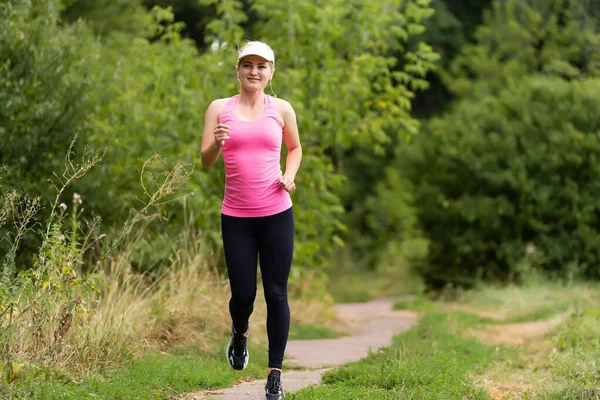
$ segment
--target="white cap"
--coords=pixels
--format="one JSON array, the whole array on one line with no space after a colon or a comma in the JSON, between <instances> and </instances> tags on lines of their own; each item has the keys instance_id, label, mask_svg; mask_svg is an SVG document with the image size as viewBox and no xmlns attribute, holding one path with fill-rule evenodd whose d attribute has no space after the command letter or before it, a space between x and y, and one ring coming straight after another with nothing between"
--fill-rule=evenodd
<instances>
[{"instance_id":1,"label":"white cap","mask_svg":"<svg viewBox=\"0 0 600 400\"><path fill-rule=\"evenodd\" d=\"M256 41L248 42L240 51L238 57L238 62L244 57L251 55L256 55L261 57L274 64L275 58L273 50L266 44L262 42Z\"/></svg>"}]
</instances>

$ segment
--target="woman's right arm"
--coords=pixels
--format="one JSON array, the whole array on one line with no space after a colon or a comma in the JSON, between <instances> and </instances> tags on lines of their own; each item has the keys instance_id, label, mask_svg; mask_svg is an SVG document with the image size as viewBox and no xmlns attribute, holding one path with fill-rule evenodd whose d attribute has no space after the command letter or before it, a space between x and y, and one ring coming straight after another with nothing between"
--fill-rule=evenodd
<instances>
[{"instance_id":1,"label":"woman's right arm","mask_svg":"<svg viewBox=\"0 0 600 400\"><path fill-rule=\"evenodd\" d=\"M219 155L223 142L224 141L217 141L215 137L215 131L218 127L220 135L223 125L219 124L219 115L223 107L223 98L212 102L208 108L205 116L200 155L202 164L207 168L213 165L216 161Z\"/></svg>"}]
</instances>

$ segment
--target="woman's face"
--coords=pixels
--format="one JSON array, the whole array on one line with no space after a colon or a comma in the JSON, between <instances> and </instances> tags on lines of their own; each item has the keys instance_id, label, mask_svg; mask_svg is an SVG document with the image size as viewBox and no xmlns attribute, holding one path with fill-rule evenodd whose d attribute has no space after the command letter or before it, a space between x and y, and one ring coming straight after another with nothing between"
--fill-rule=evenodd
<instances>
[{"instance_id":1,"label":"woman's face","mask_svg":"<svg viewBox=\"0 0 600 400\"><path fill-rule=\"evenodd\" d=\"M243 58L239 63L237 68L240 82L245 89L250 90L263 90L267 85L273 74L273 68L271 63L259 56L254 55L250 55Z\"/></svg>"}]
</instances>

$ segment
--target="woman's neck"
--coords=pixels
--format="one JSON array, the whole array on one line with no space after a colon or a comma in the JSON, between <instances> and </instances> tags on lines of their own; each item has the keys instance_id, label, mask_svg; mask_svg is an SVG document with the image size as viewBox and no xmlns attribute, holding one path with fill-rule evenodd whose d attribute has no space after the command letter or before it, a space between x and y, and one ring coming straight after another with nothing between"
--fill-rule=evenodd
<instances>
[{"instance_id":1,"label":"woman's neck","mask_svg":"<svg viewBox=\"0 0 600 400\"><path fill-rule=\"evenodd\" d=\"M253 109L255 106L264 104L265 95L263 91L250 92L242 90L238 98L238 102L242 101L241 102Z\"/></svg>"}]
</instances>

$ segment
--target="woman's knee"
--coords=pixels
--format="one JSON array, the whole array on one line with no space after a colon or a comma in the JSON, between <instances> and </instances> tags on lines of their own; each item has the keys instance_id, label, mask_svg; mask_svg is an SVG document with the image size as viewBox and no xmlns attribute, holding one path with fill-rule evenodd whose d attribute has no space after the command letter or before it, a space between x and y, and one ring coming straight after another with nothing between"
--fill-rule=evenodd
<instances>
[{"instance_id":1,"label":"woman's knee","mask_svg":"<svg viewBox=\"0 0 600 400\"><path fill-rule=\"evenodd\" d=\"M230 303L236 306L237 307L251 307L254 303L256 295L256 293L245 293L241 294L232 294L231 298Z\"/></svg>"},{"instance_id":2,"label":"woman's knee","mask_svg":"<svg viewBox=\"0 0 600 400\"><path fill-rule=\"evenodd\" d=\"M266 303L268 308L272 309L273 308L280 308L287 307L288 303L288 298L287 291L283 290L266 290L265 293L265 297Z\"/></svg>"}]
</instances>

